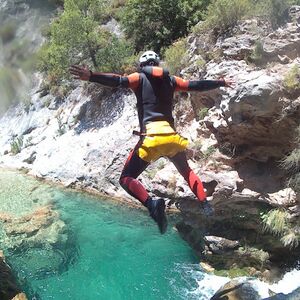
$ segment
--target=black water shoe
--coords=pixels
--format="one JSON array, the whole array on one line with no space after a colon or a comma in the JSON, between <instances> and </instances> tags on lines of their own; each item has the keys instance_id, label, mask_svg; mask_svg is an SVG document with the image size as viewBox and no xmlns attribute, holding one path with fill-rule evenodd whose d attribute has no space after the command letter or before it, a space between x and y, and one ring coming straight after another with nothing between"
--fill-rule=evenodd
<instances>
[{"instance_id":1,"label":"black water shoe","mask_svg":"<svg viewBox=\"0 0 300 300\"><path fill-rule=\"evenodd\" d=\"M200 202L202 208L205 215L208 216L213 216L214 214L214 209L211 205L207 200L206 198L205 200Z\"/></svg>"},{"instance_id":2,"label":"black water shoe","mask_svg":"<svg viewBox=\"0 0 300 300\"><path fill-rule=\"evenodd\" d=\"M162 199L153 199L149 198L146 202L145 204L149 211L150 215L156 223L157 223L161 234L163 234L166 232L167 228L167 220L165 212L165 201Z\"/></svg>"}]
</instances>

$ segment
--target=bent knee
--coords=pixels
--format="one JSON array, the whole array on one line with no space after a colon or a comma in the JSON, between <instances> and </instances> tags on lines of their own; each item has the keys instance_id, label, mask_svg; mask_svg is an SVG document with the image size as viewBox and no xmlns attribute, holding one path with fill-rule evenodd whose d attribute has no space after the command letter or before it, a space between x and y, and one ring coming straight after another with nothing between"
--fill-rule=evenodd
<instances>
[{"instance_id":1,"label":"bent knee","mask_svg":"<svg viewBox=\"0 0 300 300\"><path fill-rule=\"evenodd\" d=\"M134 178L126 176L122 176L121 174L121 177L119 179L119 184L124 188L126 188L131 180L134 179Z\"/></svg>"}]
</instances>

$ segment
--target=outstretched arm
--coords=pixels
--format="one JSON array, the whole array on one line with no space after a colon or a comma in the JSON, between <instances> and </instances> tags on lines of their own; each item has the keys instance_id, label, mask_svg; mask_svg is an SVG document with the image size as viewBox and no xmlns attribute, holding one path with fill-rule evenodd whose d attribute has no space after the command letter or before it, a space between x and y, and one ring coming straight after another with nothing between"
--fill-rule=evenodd
<instances>
[{"instance_id":1,"label":"outstretched arm","mask_svg":"<svg viewBox=\"0 0 300 300\"><path fill-rule=\"evenodd\" d=\"M76 79L84 80L85 81L96 82L109 87L121 87L130 88L134 89L138 87L139 81L139 75L138 73L134 73L128 76L123 76L116 74L111 73L107 73L93 72L90 70L85 66L82 66L72 65L69 70L70 72L74 77Z\"/></svg>"},{"instance_id":2,"label":"outstretched arm","mask_svg":"<svg viewBox=\"0 0 300 300\"><path fill-rule=\"evenodd\" d=\"M220 87L231 87L234 83L233 81L229 79L213 80L185 80L179 77L174 76L175 82L175 90L178 91L205 91L213 89Z\"/></svg>"}]
</instances>

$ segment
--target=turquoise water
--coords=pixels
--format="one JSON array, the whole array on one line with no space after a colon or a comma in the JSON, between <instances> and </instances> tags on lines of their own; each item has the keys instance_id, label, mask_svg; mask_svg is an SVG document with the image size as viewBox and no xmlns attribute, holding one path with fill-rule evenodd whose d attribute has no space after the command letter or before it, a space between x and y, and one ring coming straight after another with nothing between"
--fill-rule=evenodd
<instances>
[{"instance_id":1,"label":"turquoise water","mask_svg":"<svg viewBox=\"0 0 300 300\"><path fill-rule=\"evenodd\" d=\"M81 299L88 300L104 299L108 300L145 299L201 299L201 295L192 293L198 288L197 280L201 279L202 274L198 266L198 260L189 246L179 237L177 232L170 226L166 235L160 235L156 226L148 216L145 210L130 208L115 202L75 192L62 190L44 185L34 180L8 172L0 174L0 212L15 213L19 216L37 208L39 204L43 205L51 203L53 210L59 212L59 221L64 223L63 230L59 230L59 237L55 243L51 242L51 238L46 236L38 243L13 246L3 238L0 246L4 251L8 261L15 271L21 284L31 299L77 300ZM7 197L12 193L16 196ZM52 229L48 233L53 235ZM15 207L13 203L20 205Z\"/></svg>"}]
</instances>

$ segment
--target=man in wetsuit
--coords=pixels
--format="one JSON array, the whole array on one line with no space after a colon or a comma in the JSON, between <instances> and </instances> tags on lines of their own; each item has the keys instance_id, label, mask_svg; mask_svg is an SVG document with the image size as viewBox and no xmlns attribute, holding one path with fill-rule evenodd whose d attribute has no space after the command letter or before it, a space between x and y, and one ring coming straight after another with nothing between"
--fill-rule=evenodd
<instances>
[{"instance_id":1,"label":"man in wetsuit","mask_svg":"<svg viewBox=\"0 0 300 300\"><path fill-rule=\"evenodd\" d=\"M108 73L92 72L87 67L75 66L70 66L70 73L77 79L99 83L105 86L114 87L120 87L132 89L136 96L139 122L140 126L140 140L130 154L126 162L120 178L120 185L132 196L139 200L144 206L148 208L150 215L158 225L159 229L162 234L167 230L167 219L165 213L165 201L162 199L155 199L149 196L148 192L137 178L149 165L152 162L163 156L169 158L186 181L191 189L198 199L203 209L204 213L208 216L213 215L213 209L207 200L206 195L202 183L199 178L191 169L188 164L185 151L189 142L177 133L174 126L174 120L172 115L173 97L175 91L204 91L221 87L231 86L232 81L228 80L185 80L179 77L174 76L170 76L167 70L159 67L160 60L158 55L152 51L147 51L139 58L140 66L140 72L136 72L127 76Z\"/></svg>"}]
</instances>

